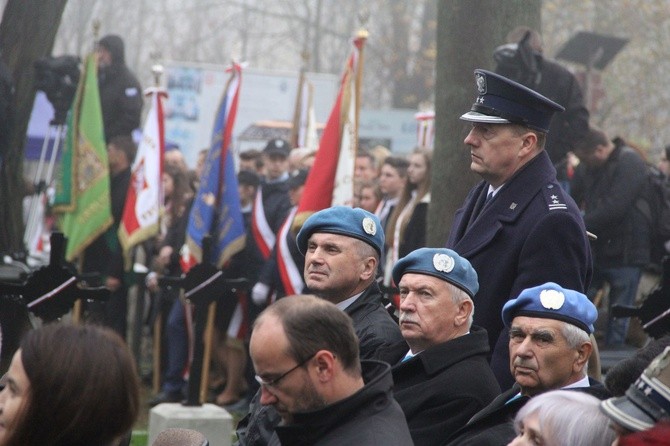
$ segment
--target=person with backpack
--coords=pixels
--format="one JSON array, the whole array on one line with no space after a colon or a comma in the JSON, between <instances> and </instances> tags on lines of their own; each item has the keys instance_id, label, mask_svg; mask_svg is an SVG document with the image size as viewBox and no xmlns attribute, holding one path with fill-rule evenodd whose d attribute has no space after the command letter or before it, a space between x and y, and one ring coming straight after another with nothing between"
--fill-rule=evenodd
<instances>
[{"instance_id":1,"label":"person with backpack","mask_svg":"<svg viewBox=\"0 0 670 446\"><path fill-rule=\"evenodd\" d=\"M648 202L648 168L641 156L621 139L611 141L603 130L591 126L584 138L577 143L574 154L582 161L575 171L571 187L571 194L582 210L586 229L598 237L592 244L594 264L594 277L592 287L598 288L605 282L609 283L609 309L614 304L633 305L642 271L650 262L651 222L642 209L641 202ZM611 347L625 345L629 322L629 318L613 319L610 311L604 344Z\"/></svg>"}]
</instances>

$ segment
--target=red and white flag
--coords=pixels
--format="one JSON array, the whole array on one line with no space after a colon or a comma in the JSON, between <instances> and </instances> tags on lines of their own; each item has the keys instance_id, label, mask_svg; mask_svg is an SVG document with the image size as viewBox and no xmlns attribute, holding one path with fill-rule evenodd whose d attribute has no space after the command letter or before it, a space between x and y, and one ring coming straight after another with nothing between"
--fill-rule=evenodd
<instances>
[{"instance_id":1,"label":"red and white flag","mask_svg":"<svg viewBox=\"0 0 670 446\"><path fill-rule=\"evenodd\" d=\"M118 233L124 254L126 268L130 267L132 247L141 242L154 236L159 233L159 219L163 193L162 188L163 155L165 146L164 139L164 119L162 99L167 96L166 92L157 88L149 88L145 94L151 97L151 107L147 116L138 150L131 169L131 178L127 193L123 215Z\"/></svg>"},{"instance_id":2,"label":"red and white flag","mask_svg":"<svg viewBox=\"0 0 670 446\"><path fill-rule=\"evenodd\" d=\"M344 205L351 206L353 202L353 184L354 164L358 141L357 129L358 125L359 95L362 63L362 52L366 37L361 35L353 41L352 51L347 60L341 80L341 86L322 135L313 167L308 175L293 226L298 227L313 213L334 205Z\"/></svg>"},{"instance_id":3,"label":"red and white flag","mask_svg":"<svg viewBox=\"0 0 670 446\"><path fill-rule=\"evenodd\" d=\"M434 125L435 114L434 111L423 111L415 114L415 118L417 121L417 146L422 147L433 148L434 144L434 136L435 132Z\"/></svg>"}]
</instances>

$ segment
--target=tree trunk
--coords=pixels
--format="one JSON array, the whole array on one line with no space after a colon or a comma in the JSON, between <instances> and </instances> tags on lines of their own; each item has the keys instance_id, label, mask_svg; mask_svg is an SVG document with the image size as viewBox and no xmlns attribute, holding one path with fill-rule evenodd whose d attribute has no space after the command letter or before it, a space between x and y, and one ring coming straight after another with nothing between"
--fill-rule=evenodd
<instances>
[{"instance_id":1,"label":"tree trunk","mask_svg":"<svg viewBox=\"0 0 670 446\"><path fill-rule=\"evenodd\" d=\"M470 127L458 119L460 115L469 110L476 96L473 72L475 68L494 69L492 55L494 48L505 42L505 35L518 25L526 25L540 30L541 0L517 0L513 1L487 0L438 0L437 53L435 99L435 148L432 167L432 184L431 205L429 209L427 246L444 246L456 211L462 204L468 192L478 179L469 169L470 155L463 141Z\"/></svg>"},{"instance_id":2,"label":"tree trunk","mask_svg":"<svg viewBox=\"0 0 670 446\"><path fill-rule=\"evenodd\" d=\"M23 250L22 238L23 236L22 201L24 190L23 167L23 149L29 120L35 95L34 84L35 75L34 62L42 57L50 55L61 18L67 0L9 0L6 5L0 25L0 46L4 60L8 66L15 85L15 92L12 105L14 123L10 131L9 142L0 164L0 241L0 252L17 252Z\"/></svg>"}]
</instances>

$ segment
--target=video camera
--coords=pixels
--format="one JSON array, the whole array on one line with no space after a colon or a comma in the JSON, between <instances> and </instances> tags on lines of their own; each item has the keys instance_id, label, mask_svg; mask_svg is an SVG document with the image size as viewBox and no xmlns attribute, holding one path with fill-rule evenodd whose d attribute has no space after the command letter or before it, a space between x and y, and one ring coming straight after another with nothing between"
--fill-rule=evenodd
<instances>
[{"instance_id":1,"label":"video camera","mask_svg":"<svg viewBox=\"0 0 670 446\"><path fill-rule=\"evenodd\" d=\"M493 57L496 64L495 72L506 77L522 84L532 89L536 89L541 79L541 70L540 66L542 58L541 54L533 50L530 44L530 32L527 32L519 43L510 43L499 46L494 51Z\"/></svg>"},{"instance_id":2,"label":"video camera","mask_svg":"<svg viewBox=\"0 0 670 446\"><path fill-rule=\"evenodd\" d=\"M48 56L40 59L35 62L36 78L36 89L43 91L55 109L55 116L51 124L54 125L61 125L65 124L67 113L75 96L80 76L80 57L66 55L64 56L54 57Z\"/></svg>"}]
</instances>

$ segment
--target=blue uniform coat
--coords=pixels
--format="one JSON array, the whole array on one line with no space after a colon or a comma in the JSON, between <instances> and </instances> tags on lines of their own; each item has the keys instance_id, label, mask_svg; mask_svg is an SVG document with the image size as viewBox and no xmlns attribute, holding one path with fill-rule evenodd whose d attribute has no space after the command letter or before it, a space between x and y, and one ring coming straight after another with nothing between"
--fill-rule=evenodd
<instances>
[{"instance_id":1,"label":"blue uniform coat","mask_svg":"<svg viewBox=\"0 0 670 446\"><path fill-rule=\"evenodd\" d=\"M512 177L489 203L483 205L489 184L483 180L469 193L462 208L457 211L446 246L469 260L478 274L480 288L474 299L475 308L474 323L488 330L490 345L493 351L491 365L502 389L508 389L513 383L509 368L508 333L504 330L501 314L502 307L507 300L517 297L522 290L551 281L564 287L584 292L590 283L592 272L591 254L584 223L579 210L572 198L563 191L556 180L556 172L546 152L542 151Z\"/></svg>"}]
</instances>

